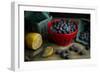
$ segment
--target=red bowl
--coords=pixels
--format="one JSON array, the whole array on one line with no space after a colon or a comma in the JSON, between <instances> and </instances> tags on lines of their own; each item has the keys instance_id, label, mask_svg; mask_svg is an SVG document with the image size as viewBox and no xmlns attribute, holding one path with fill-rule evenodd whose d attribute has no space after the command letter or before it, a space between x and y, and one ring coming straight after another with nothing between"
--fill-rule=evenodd
<instances>
[{"instance_id":1,"label":"red bowl","mask_svg":"<svg viewBox=\"0 0 100 73\"><path fill-rule=\"evenodd\" d=\"M53 19L52 21L48 22L48 36L49 40L50 40L56 44L62 46L66 46L70 44L76 36L78 31L78 25L76 23L76 27L77 29L73 32L69 34L64 34L53 32L52 31L50 28L51 28L53 24L51 23L53 22L61 20L59 19Z\"/></svg>"}]
</instances>

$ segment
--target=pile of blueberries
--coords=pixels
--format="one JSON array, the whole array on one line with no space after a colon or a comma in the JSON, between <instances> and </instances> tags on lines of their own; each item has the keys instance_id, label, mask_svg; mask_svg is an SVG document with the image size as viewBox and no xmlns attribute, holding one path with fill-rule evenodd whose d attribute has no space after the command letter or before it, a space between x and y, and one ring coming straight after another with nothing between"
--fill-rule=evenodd
<instances>
[{"instance_id":1,"label":"pile of blueberries","mask_svg":"<svg viewBox=\"0 0 100 73\"><path fill-rule=\"evenodd\" d=\"M69 22L63 19L60 19L60 21L57 21L53 22L53 26L51 28L52 31L57 33L68 34L69 34L75 31L76 29L76 24L73 22Z\"/></svg>"},{"instance_id":2,"label":"pile of blueberries","mask_svg":"<svg viewBox=\"0 0 100 73\"><path fill-rule=\"evenodd\" d=\"M79 38L81 40L87 42L89 42L90 38L90 36L89 32L81 32Z\"/></svg>"}]
</instances>

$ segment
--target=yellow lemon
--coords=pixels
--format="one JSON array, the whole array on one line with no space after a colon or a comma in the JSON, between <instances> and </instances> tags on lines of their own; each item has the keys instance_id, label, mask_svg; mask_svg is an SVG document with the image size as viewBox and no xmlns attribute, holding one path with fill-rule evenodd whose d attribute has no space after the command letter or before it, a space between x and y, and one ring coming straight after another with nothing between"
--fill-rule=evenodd
<instances>
[{"instance_id":1,"label":"yellow lemon","mask_svg":"<svg viewBox=\"0 0 100 73\"><path fill-rule=\"evenodd\" d=\"M42 56L44 57L48 57L52 55L54 51L53 47L50 47L50 46L46 48L45 49Z\"/></svg>"},{"instance_id":2,"label":"yellow lemon","mask_svg":"<svg viewBox=\"0 0 100 73\"><path fill-rule=\"evenodd\" d=\"M28 33L25 38L26 42L26 44L28 47L33 49L34 50L38 49L42 44L43 40L42 42L42 36L38 33Z\"/></svg>"}]
</instances>

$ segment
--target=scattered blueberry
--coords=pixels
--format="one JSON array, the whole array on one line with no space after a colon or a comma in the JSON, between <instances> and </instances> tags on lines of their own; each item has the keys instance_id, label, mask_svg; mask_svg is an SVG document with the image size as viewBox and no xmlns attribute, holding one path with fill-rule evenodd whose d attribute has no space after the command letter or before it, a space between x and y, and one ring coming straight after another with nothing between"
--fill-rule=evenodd
<instances>
[{"instance_id":1,"label":"scattered blueberry","mask_svg":"<svg viewBox=\"0 0 100 73\"><path fill-rule=\"evenodd\" d=\"M88 45L86 45L85 49L88 50L90 49Z\"/></svg>"},{"instance_id":2,"label":"scattered blueberry","mask_svg":"<svg viewBox=\"0 0 100 73\"><path fill-rule=\"evenodd\" d=\"M74 48L73 50L74 52L78 52L78 48Z\"/></svg>"},{"instance_id":3,"label":"scattered blueberry","mask_svg":"<svg viewBox=\"0 0 100 73\"><path fill-rule=\"evenodd\" d=\"M60 54L61 59L62 58L65 59L69 59L69 54L64 51Z\"/></svg>"},{"instance_id":4,"label":"scattered blueberry","mask_svg":"<svg viewBox=\"0 0 100 73\"><path fill-rule=\"evenodd\" d=\"M85 55L86 54L85 51L81 51L80 50L79 55Z\"/></svg>"},{"instance_id":5,"label":"scattered blueberry","mask_svg":"<svg viewBox=\"0 0 100 73\"><path fill-rule=\"evenodd\" d=\"M74 44L75 45L72 45L69 49L70 51L79 52L80 50L80 48Z\"/></svg>"},{"instance_id":6,"label":"scattered blueberry","mask_svg":"<svg viewBox=\"0 0 100 73\"><path fill-rule=\"evenodd\" d=\"M73 51L73 48L71 47L70 46L69 51Z\"/></svg>"},{"instance_id":7,"label":"scattered blueberry","mask_svg":"<svg viewBox=\"0 0 100 73\"><path fill-rule=\"evenodd\" d=\"M65 53L68 53L68 50L65 50Z\"/></svg>"}]
</instances>

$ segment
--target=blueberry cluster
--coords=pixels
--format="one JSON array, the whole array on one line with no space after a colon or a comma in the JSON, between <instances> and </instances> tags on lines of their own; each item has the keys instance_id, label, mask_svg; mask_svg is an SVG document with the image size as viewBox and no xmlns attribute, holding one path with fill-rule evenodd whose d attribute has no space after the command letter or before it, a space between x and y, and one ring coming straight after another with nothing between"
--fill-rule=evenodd
<instances>
[{"instance_id":1,"label":"blueberry cluster","mask_svg":"<svg viewBox=\"0 0 100 73\"><path fill-rule=\"evenodd\" d=\"M87 42L89 42L90 38L90 36L89 32L81 32L79 38L81 40Z\"/></svg>"},{"instance_id":2,"label":"blueberry cluster","mask_svg":"<svg viewBox=\"0 0 100 73\"><path fill-rule=\"evenodd\" d=\"M77 46L73 44L69 49L70 51L79 52L80 50L81 49Z\"/></svg>"},{"instance_id":3,"label":"blueberry cluster","mask_svg":"<svg viewBox=\"0 0 100 73\"><path fill-rule=\"evenodd\" d=\"M57 50L56 53L58 55L62 58L65 59L69 59L69 52L66 50Z\"/></svg>"},{"instance_id":4,"label":"blueberry cluster","mask_svg":"<svg viewBox=\"0 0 100 73\"><path fill-rule=\"evenodd\" d=\"M69 49L61 50L62 49L56 50L56 52L55 53L61 57L63 59L70 59L72 54L71 52L74 52L79 55L82 56L86 54L86 51L81 48L75 44L73 44L73 45L68 48Z\"/></svg>"},{"instance_id":5,"label":"blueberry cluster","mask_svg":"<svg viewBox=\"0 0 100 73\"><path fill-rule=\"evenodd\" d=\"M75 31L76 29L76 24L75 26L74 22L69 22L63 19L60 19L60 21L53 22L53 26L51 28L52 31L57 33L68 34L69 34Z\"/></svg>"},{"instance_id":6,"label":"blueberry cluster","mask_svg":"<svg viewBox=\"0 0 100 73\"><path fill-rule=\"evenodd\" d=\"M85 53L86 52L81 49L79 49L81 48L73 44L69 49L71 51L78 53L80 55L84 55Z\"/></svg>"}]
</instances>

